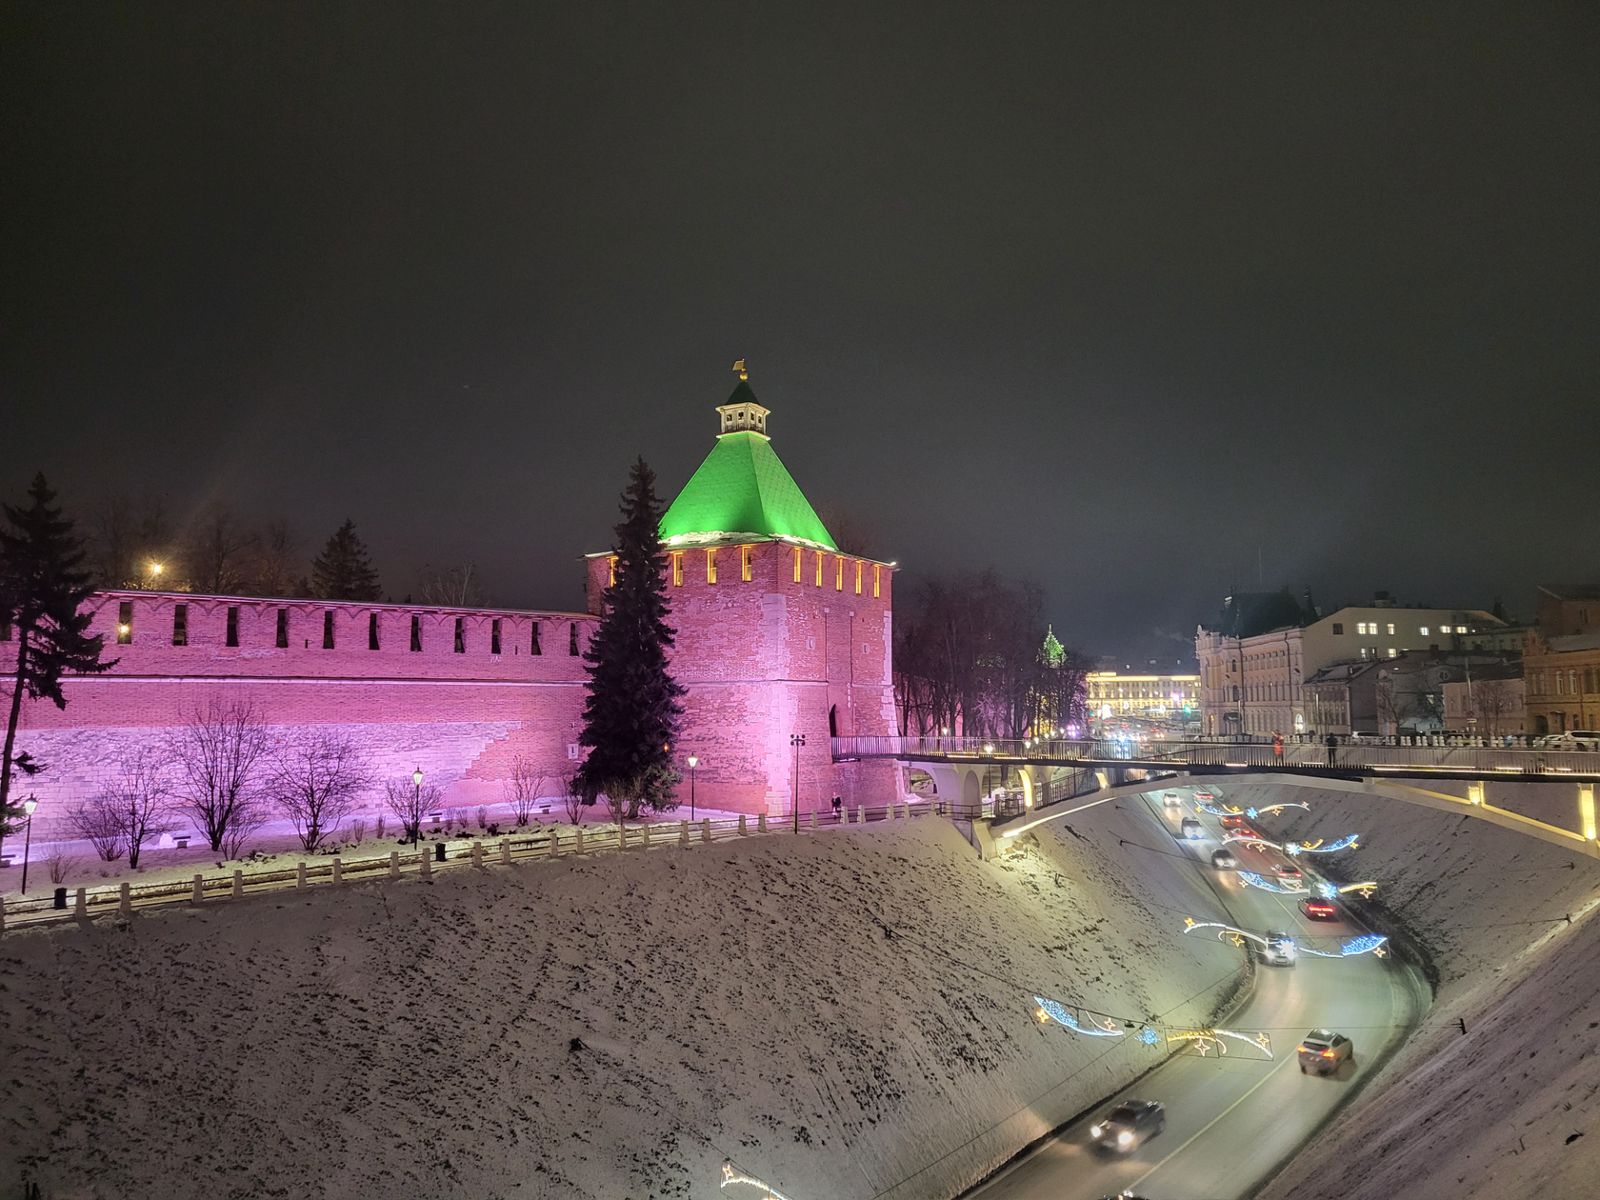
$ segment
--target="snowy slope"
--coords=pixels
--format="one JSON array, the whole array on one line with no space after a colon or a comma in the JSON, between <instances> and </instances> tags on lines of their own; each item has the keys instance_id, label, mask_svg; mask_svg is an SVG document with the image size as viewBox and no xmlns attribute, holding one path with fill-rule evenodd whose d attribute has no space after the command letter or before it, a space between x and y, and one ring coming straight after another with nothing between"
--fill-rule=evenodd
<instances>
[{"instance_id":1,"label":"snowy slope","mask_svg":"<svg viewBox=\"0 0 1600 1200\"><path fill-rule=\"evenodd\" d=\"M1134 844L1171 845L1145 809L1128 802L1095 810L1075 830L1049 829L1007 861L983 865L954 828L936 820L461 873L141 915L132 922L8 935L0 945L0 1054L8 1096L0 1130L0 1195L27 1171L46 1182L46 1196L567 1197L718 1197L717 1170L726 1155L798 1200L945 1197L1148 1065L1152 1054L1125 1039L1105 1043L1032 1023L1030 989L1111 1012L1201 1021L1239 984L1239 952L1219 943L1172 936L1175 912L1217 913L1199 874Z\"/></svg>"},{"instance_id":2,"label":"snowy slope","mask_svg":"<svg viewBox=\"0 0 1600 1200\"><path fill-rule=\"evenodd\" d=\"M1539 1195L1547 1200L1589 1200L1600 1189L1600 917L1600 870L1593 861L1482 822L1382 799L1255 784L1224 787L1225 799L1243 805L1307 799L1313 811L1262 820L1266 831L1296 838L1332 838L1355 829L1364 833L1362 848L1339 857L1333 875L1380 880L1378 899L1430 958L1438 979L1437 1001L1418 1032L1350 1107L1262 1193L1263 1200L1374 1200L1398 1195L1433 1200ZM1551 818L1571 804L1571 796L1529 786L1519 805Z\"/></svg>"}]
</instances>

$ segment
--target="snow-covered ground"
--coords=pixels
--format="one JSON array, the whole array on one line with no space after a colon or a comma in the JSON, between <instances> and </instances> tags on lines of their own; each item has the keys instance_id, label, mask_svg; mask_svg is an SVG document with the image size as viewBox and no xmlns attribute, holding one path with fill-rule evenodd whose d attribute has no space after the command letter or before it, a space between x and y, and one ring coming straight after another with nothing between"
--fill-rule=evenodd
<instances>
[{"instance_id":1,"label":"snow-covered ground","mask_svg":"<svg viewBox=\"0 0 1600 1200\"><path fill-rule=\"evenodd\" d=\"M1239 986L1241 957L1230 945L1173 934L1181 915L1220 916L1205 881L1178 858L1150 812L1132 799L1041 831L1005 860L984 865L952 825L933 818L640 854L548 861L288 894L8 935L0 944L0 1053L8 1099L0 1115L0 1189L29 1174L44 1181L46 1197L256 1197L737 1197L716 1187L727 1156L797 1200L906 1199L952 1195L1043 1132L1117 1088L1152 1060L1134 1039L1089 1039L1032 1020L1032 991L1115 1014L1202 1023Z\"/></svg>"},{"instance_id":2,"label":"snow-covered ground","mask_svg":"<svg viewBox=\"0 0 1600 1200\"><path fill-rule=\"evenodd\" d=\"M1418 1200L1493 1200L1529 1194L1552 1200L1585 1200L1600 1194L1600 921L1600 863L1474 819L1382 799L1261 784L1223 786L1226 800L1246 807L1289 799L1309 801L1313 810L1263 820L1264 831L1297 838L1333 838L1352 830L1364 833L1361 849L1339 856L1335 875L1379 880L1378 900L1431 960L1439 983L1436 1003L1413 1038L1366 1086L1359 1098L1262 1193L1262 1200L1374 1200L1401 1195ZM1574 788L1529 783L1491 795L1492 802L1552 820L1575 805Z\"/></svg>"}]
</instances>

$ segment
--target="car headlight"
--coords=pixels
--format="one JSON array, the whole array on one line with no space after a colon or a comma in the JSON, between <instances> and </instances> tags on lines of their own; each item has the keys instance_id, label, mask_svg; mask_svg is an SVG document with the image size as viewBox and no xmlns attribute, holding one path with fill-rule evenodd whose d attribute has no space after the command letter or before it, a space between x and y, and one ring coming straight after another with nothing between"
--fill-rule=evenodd
<instances>
[{"instance_id":1,"label":"car headlight","mask_svg":"<svg viewBox=\"0 0 1600 1200\"><path fill-rule=\"evenodd\" d=\"M1106 1128L1104 1123L1096 1123L1090 1130L1092 1136L1098 1138L1103 1136Z\"/></svg>"},{"instance_id":2,"label":"car headlight","mask_svg":"<svg viewBox=\"0 0 1600 1200\"><path fill-rule=\"evenodd\" d=\"M1126 1146L1131 1144L1135 1138L1132 1131L1124 1130L1119 1132L1116 1139L1119 1146Z\"/></svg>"}]
</instances>

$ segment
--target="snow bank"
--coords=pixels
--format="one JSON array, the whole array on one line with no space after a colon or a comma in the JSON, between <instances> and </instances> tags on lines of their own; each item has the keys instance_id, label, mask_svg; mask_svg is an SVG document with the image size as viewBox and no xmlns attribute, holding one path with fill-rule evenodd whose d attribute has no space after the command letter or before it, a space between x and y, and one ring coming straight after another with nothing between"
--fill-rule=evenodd
<instances>
[{"instance_id":1,"label":"snow bank","mask_svg":"<svg viewBox=\"0 0 1600 1200\"><path fill-rule=\"evenodd\" d=\"M1600 870L1594 860L1472 818L1349 793L1249 784L1225 787L1226 800L1244 806L1305 799L1313 809L1262 820L1266 831L1287 837L1330 839L1355 829L1363 833L1362 848L1338 857L1337 878L1379 880L1378 902L1430 959L1439 994L1418 1032L1367 1086L1361 1096L1261 1194L1263 1200L1370 1200L1397 1195L1432 1200L1538 1195L1555 1200L1593 1197L1600 1172L1600 988ZM1491 800L1550 820L1575 803L1570 790L1553 785L1526 785Z\"/></svg>"},{"instance_id":2,"label":"snow bank","mask_svg":"<svg viewBox=\"0 0 1600 1200\"><path fill-rule=\"evenodd\" d=\"M799 1200L951 1196L1044 1131L1123 1084L1156 1054L1127 1039L1090 1039L1032 1022L1030 990L1110 1012L1202 1022L1237 986L1240 957L1227 945L1171 936L1173 912L1218 913L1198 871L1119 840L1171 847L1155 819L1134 800L1088 812L1075 829L1045 828L1007 860L984 865L952 826L936 820L456 873L149 913L122 927L110 922L9 935L0 944L0 1048L9 1096L0 1120L0 1187L29 1174L44 1181L47 1196L258 1197L713 1197L725 1155Z\"/></svg>"}]
</instances>

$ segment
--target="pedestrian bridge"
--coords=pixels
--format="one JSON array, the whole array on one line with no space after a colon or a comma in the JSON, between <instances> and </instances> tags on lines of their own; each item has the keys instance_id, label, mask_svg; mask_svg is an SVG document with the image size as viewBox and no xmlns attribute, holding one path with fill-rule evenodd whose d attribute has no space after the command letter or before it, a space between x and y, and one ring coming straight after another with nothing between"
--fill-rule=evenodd
<instances>
[{"instance_id":1,"label":"pedestrian bridge","mask_svg":"<svg viewBox=\"0 0 1600 1200\"><path fill-rule=\"evenodd\" d=\"M1098 740L994 739L959 737L851 737L832 739L835 760L892 759L927 770L949 805L975 814L982 811L985 782L991 779L1021 792L1014 816L1031 824L1079 811L1084 801L1097 802L1125 792L1148 790L1150 778L1246 775L1271 778L1277 783L1377 795L1481 819L1598 858L1595 792L1600 779L1600 753L1465 745L1344 743L1332 748L1310 743L1198 742L1177 741L1136 744ZM1487 803L1485 785L1491 782L1564 786L1573 790L1576 821L1572 829L1548 823ZM1466 795L1453 795L1407 781L1449 780L1465 786ZM1051 795L1052 775L1060 767L1074 771L1066 796Z\"/></svg>"}]
</instances>

